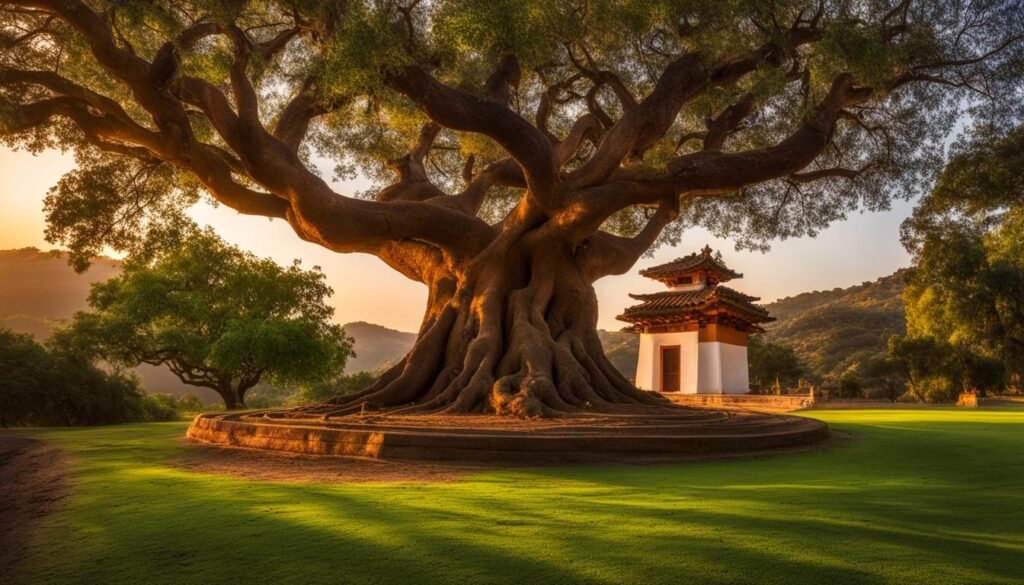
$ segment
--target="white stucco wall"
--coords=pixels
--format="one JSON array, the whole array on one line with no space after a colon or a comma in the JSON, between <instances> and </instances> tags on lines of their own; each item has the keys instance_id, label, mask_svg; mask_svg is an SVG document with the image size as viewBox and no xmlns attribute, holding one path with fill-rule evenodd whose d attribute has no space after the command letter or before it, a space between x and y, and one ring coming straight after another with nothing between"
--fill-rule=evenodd
<instances>
[{"instance_id":1,"label":"white stucco wall","mask_svg":"<svg viewBox=\"0 0 1024 585\"><path fill-rule=\"evenodd\" d=\"M698 349L698 362L697 391L700 393L721 394L721 375L719 342L700 342Z\"/></svg>"},{"instance_id":2,"label":"white stucco wall","mask_svg":"<svg viewBox=\"0 0 1024 585\"><path fill-rule=\"evenodd\" d=\"M697 385L700 393L719 394L746 394L749 390L749 376L746 347L720 342L700 342L698 351L699 359L698 378Z\"/></svg>"},{"instance_id":3,"label":"white stucco wall","mask_svg":"<svg viewBox=\"0 0 1024 585\"><path fill-rule=\"evenodd\" d=\"M661 390L662 386L661 373L661 346L680 346L680 366L681 370L680 391L684 393L696 393L698 388L698 345L698 333L694 332L640 334L640 340L636 380L637 387L648 390Z\"/></svg>"},{"instance_id":4,"label":"white stucco wall","mask_svg":"<svg viewBox=\"0 0 1024 585\"><path fill-rule=\"evenodd\" d=\"M654 390L654 368L655 360L653 352L653 336L650 334L640 334L637 368L635 378L635 383L638 388L646 390Z\"/></svg>"},{"instance_id":5,"label":"white stucco wall","mask_svg":"<svg viewBox=\"0 0 1024 585\"><path fill-rule=\"evenodd\" d=\"M747 347L725 343L720 343L722 374L722 392L726 394L744 394L749 392L749 370L747 358Z\"/></svg>"}]
</instances>

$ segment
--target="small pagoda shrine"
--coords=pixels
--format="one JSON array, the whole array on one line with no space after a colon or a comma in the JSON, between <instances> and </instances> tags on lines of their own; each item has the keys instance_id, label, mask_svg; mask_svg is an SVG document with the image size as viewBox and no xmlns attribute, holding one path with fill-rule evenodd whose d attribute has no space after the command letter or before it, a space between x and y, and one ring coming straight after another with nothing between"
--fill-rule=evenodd
<instances>
[{"instance_id":1,"label":"small pagoda shrine","mask_svg":"<svg viewBox=\"0 0 1024 585\"><path fill-rule=\"evenodd\" d=\"M723 394L743 394L749 392L749 375L747 361L747 342L750 334L764 332L759 324L774 320L763 307L754 304L759 298L746 295L719 284L743 276L725 266L710 247L706 246L700 251L664 264L640 271L640 275L663 282L670 290L651 294L631 294L640 304L628 308L617 318L632 325L625 330L639 333L640 342L636 384L639 388L664 392Z\"/></svg>"}]
</instances>

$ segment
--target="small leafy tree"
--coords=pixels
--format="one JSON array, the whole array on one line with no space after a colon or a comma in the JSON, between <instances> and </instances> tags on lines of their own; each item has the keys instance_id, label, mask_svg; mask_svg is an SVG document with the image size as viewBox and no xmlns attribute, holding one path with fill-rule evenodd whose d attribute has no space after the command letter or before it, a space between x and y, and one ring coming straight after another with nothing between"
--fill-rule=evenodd
<instances>
[{"instance_id":1,"label":"small leafy tree","mask_svg":"<svg viewBox=\"0 0 1024 585\"><path fill-rule=\"evenodd\" d=\"M895 400L905 392L907 382L904 369L900 361L887 353L882 353L871 357L864 361L861 368L865 384L868 388L880 388L884 390L885 396L891 400Z\"/></svg>"},{"instance_id":2,"label":"small leafy tree","mask_svg":"<svg viewBox=\"0 0 1024 585\"><path fill-rule=\"evenodd\" d=\"M843 373L838 382L838 392L841 397L846 398L860 398L863 394L863 384L860 376L855 369L850 369Z\"/></svg>"},{"instance_id":3,"label":"small leafy tree","mask_svg":"<svg viewBox=\"0 0 1024 585\"><path fill-rule=\"evenodd\" d=\"M781 386L794 385L805 370L798 357L790 347L769 340L760 335L751 336L748 345L748 358L750 379L753 385L762 389L778 387L775 393L780 393Z\"/></svg>"},{"instance_id":4,"label":"small leafy tree","mask_svg":"<svg viewBox=\"0 0 1024 585\"><path fill-rule=\"evenodd\" d=\"M286 269L267 259L260 259L223 242L211 232L194 230L168 251L145 261L128 262L119 277L94 285L88 300L93 312L79 312L70 326L56 335L68 343L86 346L112 364L129 367L143 363L167 366L184 383L216 390L229 409L244 407L246 392L263 379L280 384L314 383L330 378L340 371L351 353L352 342L331 319L333 311L324 301L332 293L319 269L304 271L297 262Z\"/></svg>"},{"instance_id":5,"label":"small leafy tree","mask_svg":"<svg viewBox=\"0 0 1024 585\"><path fill-rule=\"evenodd\" d=\"M0 368L4 372L0 379L0 427L26 422L26 413L43 403L42 397L48 384L54 377L45 349L37 343L28 335L15 333L7 329L0 329Z\"/></svg>"}]
</instances>

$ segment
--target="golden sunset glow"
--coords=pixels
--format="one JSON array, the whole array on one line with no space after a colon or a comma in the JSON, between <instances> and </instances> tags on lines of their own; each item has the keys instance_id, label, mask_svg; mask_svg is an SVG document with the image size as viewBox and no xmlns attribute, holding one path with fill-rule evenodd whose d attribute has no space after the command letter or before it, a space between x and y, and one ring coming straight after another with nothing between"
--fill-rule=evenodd
<instances>
[{"instance_id":1,"label":"golden sunset glow","mask_svg":"<svg viewBox=\"0 0 1024 585\"><path fill-rule=\"evenodd\" d=\"M745 275L741 288L758 293L766 302L807 291L844 287L887 275L910 262L898 239L899 224L910 211L911 203L895 202L892 212L856 214L813 237L774 243L771 254L735 250L732 242L716 238L699 228L685 234L680 246L659 248L652 257L641 259L627 275L605 278L595 283L600 305L599 327L612 330L622 326L613 319L629 303L628 292L654 292L657 286L635 274L639 269L676 258L709 244L722 251L732 266ZM332 300L336 322L366 321L405 331L417 330L427 298L426 288L403 277L375 257L362 254L338 254L297 238L285 222L241 215L225 207L202 204L193 208L191 214L200 224L211 225L224 239L256 254L285 264L298 257L306 266L321 265L335 291ZM51 151L37 155L0 148L0 249L34 246L45 250L55 247L44 239L45 219L42 209L45 193L74 163L72 155ZM337 191L343 194L366 187L363 183L334 184Z\"/></svg>"}]
</instances>

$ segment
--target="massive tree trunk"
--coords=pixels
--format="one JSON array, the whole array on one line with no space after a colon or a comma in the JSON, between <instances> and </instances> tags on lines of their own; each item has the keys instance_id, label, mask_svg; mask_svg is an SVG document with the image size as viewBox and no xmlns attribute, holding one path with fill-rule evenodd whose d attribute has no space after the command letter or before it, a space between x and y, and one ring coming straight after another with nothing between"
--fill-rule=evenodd
<instances>
[{"instance_id":1,"label":"massive tree trunk","mask_svg":"<svg viewBox=\"0 0 1024 585\"><path fill-rule=\"evenodd\" d=\"M637 389L617 371L605 356L596 331L597 300L590 280L569 243L546 225L515 236L500 238L470 263L470 268L455 281L443 279L431 286L427 315L411 352L366 391L332 400L324 414L339 415L363 410L392 409L403 412L492 413L525 416L551 416L580 411L617 412L632 405L658 406L665 403L655 395Z\"/></svg>"}]
</instances>

